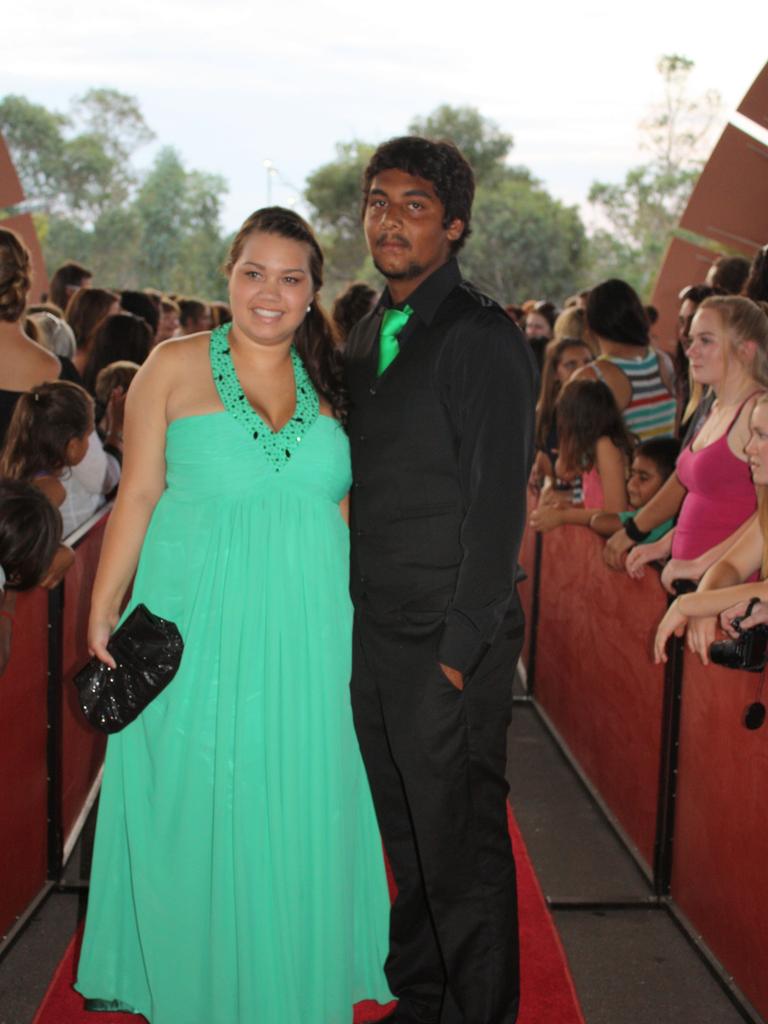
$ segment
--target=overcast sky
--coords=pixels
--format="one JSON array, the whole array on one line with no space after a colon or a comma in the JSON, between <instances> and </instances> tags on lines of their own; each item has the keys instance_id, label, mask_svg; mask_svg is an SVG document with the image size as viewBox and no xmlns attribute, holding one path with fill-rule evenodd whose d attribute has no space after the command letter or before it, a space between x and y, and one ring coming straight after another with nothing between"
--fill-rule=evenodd
<instances>
[{"instance_id":1,"label":"overcast sky","mask_svg":"<svg viewBox=\"0 0 768 1024\"><path fill-rule=\"evenodd\" d=\"M4 10L0 94L19 93L55 109L66 110L70 98L93 86L110 86L135 96L159 141L137 153L137 162L146 166L161 143L176 146L187 167L221 173L231 185L223 214L229 229L268 199L265 160L272 160L271 200L285 203L302 188L307 174L334 156L334 143L359 138L373 143L403 132L413 115L426 115L442 103L474 106L515 138L512 162L526 165L564 202L583 204L593 179L620 181L626 169L645 157L638 150L638 123L662 95L655 62L664 53L679 53L696 61L690 92L720 91L726 121L765 62L768 22L764 0L748 0L731 8L739 19L730 25L690 0L612 1L502 3L390 0L387 5L337 0L318 2L211 0L81 0L70 6L53 0L32 0Z\"/></svg>"}]
</instances>

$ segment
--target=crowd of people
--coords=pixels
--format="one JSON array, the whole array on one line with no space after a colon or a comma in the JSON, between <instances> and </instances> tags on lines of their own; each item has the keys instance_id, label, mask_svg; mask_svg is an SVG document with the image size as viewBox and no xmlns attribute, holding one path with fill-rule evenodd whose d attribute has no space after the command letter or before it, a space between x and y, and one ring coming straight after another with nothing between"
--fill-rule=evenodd
<instances>
[{"instance_id":1,"label":"crowd of people","mask_svg":"<svg viewBox=\"0 0 768 1024\"><path fill-rule=\"evenodd\" d=\"M684 587L704 591L721 587L732 552L758 535L758 502L762 481L760 409L768 384L768 245L760 248L751 262L741 257L716 258L704 280L682 289L675 346L661 349L652 337L656 316L624 281L610 280L571 298L558 318L548 302L533 302L510 314L520 317L527 337L544 362L537 412L537 452L529 487L540 499L530 518L530 527L543 533L568 523L589 527L608 539L603 554L609 567L639 578L648 563L664 563L660 583L672 594ZM688 644L706 660L717 629L712 614L697 616L695 609L719 604L682 594L660 628L656 656L660 660L669 633L688 631ZM562 317L584 311L579 320L571 320L572 338L558 337L557 326ZM733 635L732 621L746 608L740 603L735 613L723 604L722 627ZM758 603L751 612L749 626L768 620L768 604ZM743 578L758 578L759 560ZM761 586L750 585L750 594L762 596ZM681 618L681 607L691 610Z\"/></svg>"},{"instance_id":2,"label":"crowd of people","mask_svg":"<svg viewBox=\"0 0 768 1024\"><path fill-rule=\"evenodd\" d=\"M30 305L30 255L14 232L0 229L0 668L8 660L16 592L60 581L74 559L65 539L116 494L93 593L88 644L96 657L114 666L108 645L133 580L129 608L144 600L181 627L186 652L173 688L108 745L88 921L77 986L93 1008L143 1012L151 1021L241 1019L338 1020L351 996L401 1000L392 1021L434 1021L444 999L453 999L469 1018L513 1022L517 1012L514 876L503 809L508 670L523 641L514 598L514 557L523 528L525 484L539 497L528 526L543 533L573 523L604 536L606 564L637 577L651 561L667 561L660 581L670 590L691 579L699 592L678 597L659 628L655 656L663 660L666 637L688 629L689 644L705 658L719 613L728 632L749 598L765 594L768 466L768 245L752 260L720 257L704 281L683 289L675 345L654 338L656 315L624 280L603 281L557 305L545 299L500 307L462 280L455 258L470 230L472 172L455 147L407 137L378 147L365 174L364 229L374 262L388 283L383 295L357 281L337 297L330 317L319 303L324 258L310 227L293 212L272 208L254 213L236 235L225 266L230 303L100 286L84 266L70 261L52 276L48 301ZM379 828L400 890L391 919L400 930L384 970L388 906ZM346 556L352 485L352 596L358 612L352 642ZM323 965L295 990L294 961ZM768 590L750 618L768 622ZM364 783L352 712L376 808ZM484 940L493 904L494 956ZM401 391L388 399L393 360ZM254 957L264 970L256 982L249 973ZM533 421L535 366L541 387ZM304 805L301 821L281 812ZM483 749L462 746L475 733ZM180 989L177 959L188 966Z\"/></svg>"}]
</instances>

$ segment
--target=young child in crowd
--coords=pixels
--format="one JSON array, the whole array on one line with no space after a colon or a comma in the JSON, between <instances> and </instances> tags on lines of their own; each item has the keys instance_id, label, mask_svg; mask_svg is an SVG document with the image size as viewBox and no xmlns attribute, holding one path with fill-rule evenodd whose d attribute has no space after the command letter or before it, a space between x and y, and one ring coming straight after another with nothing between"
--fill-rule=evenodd
<instances>
[{"instance_id":1,"label":"young child in crowd","mask_svg":"<svg viewBox=\"0 0 768 1024\"><path fill-rule=\"evenodd\" d=\"M555 343L547 352L543 368L540 395L536 408L536 422L535 433L536 453L530 481L532 491L537 494L547 479L552 479L559 445L556 417L556 404L558 395L573 373L592 361L592 353L584 341L574 338L565 338Z\"/></svg>"},{"instance_id":2,"label":"young child in crowd","mask_svg":"<svg viewBox=\"0 0 768 1024\"><path fill-rule=\"evenodd\" d=\"M120 424L122 428L122 413L126 395L133 379L140 368L138 363L128 360L117 360L102 368L97 375L95 383L96 416L99 432L107 443L110 436L110 430L108 426L110 401L114 404L119 404Z\"/></svg>"},{"instance_id":3,"label":"young child in crowd","mask_svg":"<svg viewBox=\"0 0 768 1024\"><path fill-rule=\"evenodd\" d=\"M627 485L627 493L631 510L617 513L604 511L599 512L592 516L589 523L590 527L601 536L610 536L636 514L639 509L649 501L673 472L681 444L677 439L667 438L653 438L641 443L635 450ZM672 528L674 520L670 519L652 530L642 543L651 543L659 539Z\"/></svg>"},{"instance_id":4,"label":"young child in crowd","mask_svg":"<svg viewBox=\"0 0 768 1024\"><path fill-rule=\"evenodd\" d=\"M69 486L71 475L66 471L82 462L88 451L89 439L94 429L94 402L83 387L69 382L57 381L39 385L21 395L16 405L8 430L0 461L0 476L8 479L25 481L37 487L60 512L65 537L78 525Z\"/></svg>"},{"instance_id":5,"label":"young child in crowd","mask_svg":"<svg viewBox=\"0 0 768 1024\"><path fill-rule=\"evenodd\" d=\"M95 386L96 400L102 407L106 406L113 392L117 387L126 393L130 384L140 368L138 363L128 360L118 360L107 365L97 374Z\"/></svg>"},{"instance_id":6,"label":"young child in crowd","mask_svg":"<svg viewBox=\"0 0 768 1024\"><path fill-rule=\"evenodd\" d=\"M626 476L635 443L624 425L621 413L609 388L603 382L583 379L569 382L562 390L556 404L557 425L559 437L559 455L554 469L558 477L565 480L581 475L583 492L583 507L539 507L531 514L530 526L543 533L564 524L588 525L595 514L601 511L617 513L627 510Z\"/></svg>"},{"instance_id":7,"label":"young child in crowd","mask_svg":"<svg viewBox=\"0 0 768 1024\"><path fill-rule=\"evenodd\" d=\"M39 489L20 481L0 480L0 675L4 671L10 655L14 614L16 609L16 592L33 588L39 584L59 581L51 576L54 561L60 544L62 530L60 518L53 506Z\"/></svg>"}]
</instances>

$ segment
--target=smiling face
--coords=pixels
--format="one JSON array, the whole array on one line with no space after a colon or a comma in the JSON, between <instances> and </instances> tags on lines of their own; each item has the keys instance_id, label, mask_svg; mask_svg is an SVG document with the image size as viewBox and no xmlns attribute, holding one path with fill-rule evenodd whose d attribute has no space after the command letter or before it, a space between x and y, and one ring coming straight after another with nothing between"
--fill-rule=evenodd
<instances>
[{"instance_id":1,"label":"smiling face","mask_svg":"<svg viewBox=\"0 0 768 1024\"><path fill-rule=\"evenodd\" d=\"M751 431L749 440L745 448L753 480L756 485L768 485L768 403L759 401L755 406L751 416Z\"/></svg>"},{"instance_id":2,"label":"smiling face","mask_svg":"<svg viewBox=\"0 0 768 1024\"><path fill-rule=\"evenodd\" d=\"M464 222L458 219L452 220L446 228L443 224L445 211L430 182L397 169L388 169L373 177L368 195L364 219L364 231L375 266L388 280L391 294L397 303L401 301L438 268L449 260L452 242L460 238L464 229Z\"/></svg>"},{"instance_id":3,"label":"smiling face","mask_svg":"<svg viewBox=\"0 0 768 1024\"><path fill-rule=\"evenodd\" d=\"M656 463L645 455L638 454L633 459L630 473L627 482L627 494L632 508L639 509L648 502L659 489L664 481L663 477Z\"/></svg>"},{"instance_id":4,"label":"smiling face","mask_svg":"<svg viewBox=\"0 0 768 1024\"><path fill-rule=\"evenodd\" d=\"M296 330L305 317L308 306L314 298L314 286L310 270L310 252L308 244L278 235L256 231L247 237L237 260L232 268L229 279L229 293L234 327L252 341L271 346L291 341Z\"/></svg>"}]
</instances>

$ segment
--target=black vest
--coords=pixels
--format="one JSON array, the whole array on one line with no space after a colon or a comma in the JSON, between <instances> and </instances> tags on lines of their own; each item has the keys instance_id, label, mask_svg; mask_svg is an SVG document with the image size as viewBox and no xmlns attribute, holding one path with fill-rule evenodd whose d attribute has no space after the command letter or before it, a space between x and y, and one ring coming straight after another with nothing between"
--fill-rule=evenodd
<instances>
[{"instance_id":1,"label":"black vest","mask_svg":"<svg viewBox=\"0 0 768 1024\"><path fill-rule=\"evenodd\" d=\"M460 329L461 320L481 306L495 305L463 281L451 290L429 325L422 324L381 377L377 377L378 337L383 311L379 306L353 329L347 344L346 365L351 404L349 427L354 481L351 504L351 594L356 605L384 617L405 610L442 616L453 595L462 554L460 531L464 515L457 460L458 431L445 400L445 384L438 385L438 371L452 332Z\"/></svg>"}]
</instances>

